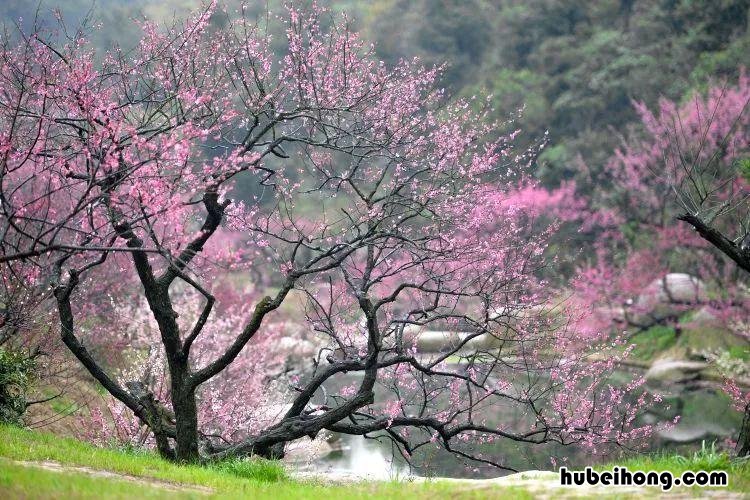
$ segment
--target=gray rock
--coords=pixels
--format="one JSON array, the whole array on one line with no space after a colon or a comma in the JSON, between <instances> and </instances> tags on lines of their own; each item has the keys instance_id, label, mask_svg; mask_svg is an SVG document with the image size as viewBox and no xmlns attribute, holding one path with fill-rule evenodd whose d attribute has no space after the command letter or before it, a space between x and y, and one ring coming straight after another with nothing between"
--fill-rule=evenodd
<instances>
[{"instance_id":1,"label":"gray rock","mask_svg":"<svg viewBox=\"0 0 750 500\"><path fill-rule=\"evenodd\" d=\"M461 342L462 336L458 332L446 331L423 331L416 337L416 346L418 351L428 353L443 352L455 347Z\"/></svg>"},{"instance_id":2,"label":"gray rock","mask_svg":"<svg viewBox=\"0 0 750 500\"><path fill-rule=\"evenodd\" d=\"M684 381L692 379L698 376L700 372L708 367L708 363L693 361L663 359L655 361L643 377L649 382L671 383Z\"/></svg>"},{"instance_id":3,"label":"gray rock","mask_svg":"<svg viewBox=\"0 0 750 500\"><path fill-rule=\"evenodd\" d=\"M671 429L663 430L658 433L661 438L669 442L684 444L697 442L714 438L723 438L731 435L731 432L709 422L698 425L684 426L678 425Z\"/></svg>"},{"instance_id":4,"label":"gray rock","mask_svg":"<svg viewBox=\"0 0 750 500\"><path fill-rule=\"evenodd\" d=\"M678 316L693 307L706 301L707 297L706 288L703 282L697 278L685 273L670 273L651 282L642 292L626 312L628 321L639 326L648 327L669 317Z\"/></svg>"},{"instance_id":5,"label":"gray rock","mask_svg":"<svg viewBox=\"0 0 750 500\"><path fill-rule=\"evenodd\" d=\"M309 358L315 356L320 346L315 345L313 342L299 338L290 336L283 336L276 342L275 348L283 354L285 358L290 358L294 360L300 360Z\"/></svg>"}]
</instances>

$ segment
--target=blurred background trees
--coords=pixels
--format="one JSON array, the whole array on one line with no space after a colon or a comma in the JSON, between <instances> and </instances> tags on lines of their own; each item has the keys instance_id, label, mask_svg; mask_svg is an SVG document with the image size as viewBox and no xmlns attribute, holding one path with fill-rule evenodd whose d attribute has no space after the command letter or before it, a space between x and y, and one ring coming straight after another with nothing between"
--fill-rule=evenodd
<instances>
[{"instance_id":1,"label":"blurred background trees","mask_svg":"<svg viewBox=\"0 0 750 500\"><path fill-rule=\"evenodd\" d=\"M324 0L318 3L349 14L353 27L374 43L379 57L391 65L401 58L418 57L428 64L448 64L442 83L454 95L467 96L492 93L497 117L502 118L524 106L522 117L515 122L529 139L540 137L549 129L550 143L540 158L540 175L547 186L556 185L560 180L577 176L574 160L580 155L588 165L603 165L626 131L639 128L639 118L631 103L634 98L652 108L661 97L684 102L694 90L703 91L714 81L737 76L738 67L750 63L748 24L749 0L598 0L584 3L574 0L376 0L365 2L349 0ZM52 8L59 6L61 15L71 27L87 15L108 28L95 31L93 39L101 48L117 42L125 47L137 40L137 28L127 19L145 16L166 21L186 13L200 4L199 0L169 0L164 2L100 0L94 7L89 0L74 0L42 3L38 14L52 18ZM7 23L23 18L23 23L30 23L28 2L10 0L0 5L0 17ZM262 21L267 8L274 12L284 2L269 0L248 3ZM230 1L230 9L240 4L236 0Z\"/></svg>"},{"instance_id":2,"label":"blurred background trees","mask_svg":"<svg viewBox=\"0 0 750 500\"><path fill-rule=\"evenodd\" d=\"M634 98L652 107L661 95L677 101L688 97L693 90L704 90L712 80L736 76L738 66L748 63L748 1L602 0L584 3L572 0L436 1L381 0L369 3L362 18L366 34L375 42L381 56L388 62L401 57L419 56L428 62L451 63L444 84L465 95L487 91L493 94L498 115L526 106L518 125L532 138L550 129L550 145L541 158L543 180L550 185L575 175L572 161L580 154L588 164L602 164L619 141L618 134L637 126L638 118L631 102Z\"/></svg>"}]
</instances>

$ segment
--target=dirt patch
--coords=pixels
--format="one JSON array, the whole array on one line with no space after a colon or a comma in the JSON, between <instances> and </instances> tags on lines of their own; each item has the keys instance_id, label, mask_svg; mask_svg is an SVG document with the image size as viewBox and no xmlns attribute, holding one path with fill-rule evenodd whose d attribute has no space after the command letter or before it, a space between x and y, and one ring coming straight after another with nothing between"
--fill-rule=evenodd
<instances>
[{"instance_id":1,"label":"dirt patch","mask_svg":"<svg viewBox=\"0 0 750 500\"><path fill-rule=\"evenodd\" d=\"M121 480L177 492L186 492L202 494L206 495L214 493L214 489L198 485L190 485L143 477L80 466L74 466L64 465L58 462L52 461L41 461L43 462L29 461L2 460L9 463L26 467L37 468L55 472L66 473L80 473L95 477Z\"/></svg>"}]
</instances>

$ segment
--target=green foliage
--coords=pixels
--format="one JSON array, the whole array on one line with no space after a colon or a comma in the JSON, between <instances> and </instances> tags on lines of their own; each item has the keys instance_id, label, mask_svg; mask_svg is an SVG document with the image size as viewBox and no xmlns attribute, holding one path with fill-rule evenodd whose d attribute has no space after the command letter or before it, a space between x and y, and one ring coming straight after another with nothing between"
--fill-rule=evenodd
<instances>
[{"instance_id":1,"label":"green foliage","mask_svg":"<svg viewBox=\"0 0 750 500\"><path fill-rule=\"evenodd\" d=\"M633 457L608 465L598 467L599 470L610 470L615 466L623 466L631 470L654 471L669 471L676 475L680 474L686 471L727 471L729 478L728 489L736 491L746 491L750 486L750 462L746 459L733 459L725 452L717 450L714 442L709 445L703 442L700 449L690 454L684 455L664 452L653 454L646 454Z\"/></svg>"},{"instance_id":2,"label":"green foliage","mask_svg":"<svg viewBox=\"0 0 750 500\"><path fill-rule=\"evenodd\" d=\"M412 0L381 0L362 4L362 30L366 37L376 42L379 56L391 64L403 57L419 57L428 65L440 65L448 63L442 83L455 92L476 83L477 70L485 64L486 57L494 48L487 42L493 38L493 6L481 0L454 1ZM338 4L341 0L330 3Z\"/></svg>"},{"instance_id":3,"label":"green foliage","mask_svg":"<svg viewBox=\"0 0 750 500\"><path fill-rule=\"evenodd\" d=\"M614 148L620 145L620 138L640 126L631 100L643 101L652 108L661 96L677 101L726 78L735 78L740 67L750 65L750 33L748 27L749 2L741 0L530 0L493 1L489 0L318 0L336 12L346 11L352 20L352 27L376 44L377 55L392 65L402 58L419 57L427 66L447 64L442 83L455 95L493 94L494 118L504 120L524 105L524 113L516 122L528 138L541 137L545 130L550 130L550 149L540 157L540 176L548 186L580 173L573 162L580 155L595 174L601 173ZM145 15L162 23L201 4L196 0L168 0L163 2L100 0L92 10L88 0L52 1L43 3L39 14L48 25L52 25L52 8L59 5L68 26L74 26L91 11L93 22L101 22L106 29L91 31L91 37L102 50L114 43L128 48L136 42L139 31L134 23L120 21ZM21 17L26 28L33 19L33 7L23 0L0 1L0 17L9 25ZM282 0L248 3L248 15L264 21L266 5L273 13L281 9ZM272 44L280 52L284 35L277 25ZM231 11L239 5L239 0L224 0ZM598 178L584 189L602 188ZM239 186L240 191L249 191L249 186ZM579 185L589 180L579 176Z\"/></svg>"},{"instance_id":4,"label":"green foliage","mask_svg":"<svg viewBox=\"0 0 750 500\"><path fill-rule=\"evenodd\" d=\"M337 485L295 480L284 477L271 480L263 473L248 475L248 471L260 471L257 467L238 463L251 461L226 462L221 465L206 467L173 464L149 453L130 454L108 449L96 448L79 441L0 424L0 490L5 498L217 498L306 498L313 499L358 498L486 498L534 498L533 494L523 489L494 485L487 487L442 481L414 482L366 482ZM712 445L705 445L692 454L669 454L665 453L642 455L618 461L613 465L600 466L599 470L611 470L614 465L625 466L632 470L668 470L678 475L686 470L726 470L729 474L729 490L746 491L750 484L750 462L732 459ZM58 463L61 470L52 471L39 467L18 464L14 461L34 462L49 461ZM96 471L107 471L107 477L98 476ZM235 471L216 470L226 465Z\"/></svg>"},{"instance_id":5,"label":"green foliage","mask_svg":"<svg viewBox=\"0 0 750 500\"><path fill-rule=\"evenodd\" d=\"M743 158L745 159L738 160L736 164L737 164L737 168L741 176L750 183L750 158Z\"/></svg>"},{"instance_id":6,"label":"green foliage","mask_svg":"<svg viewBox=\"0 0 750 500\"><path fill-rule=\"evenodd\" d=\"M597 173L601 170L622 136L640 126L631 100L643 101L652 108L661 95L676 101L696 90L705 90L709 82L736 77L739 67L750 64L749 2L733 0L599 0L584 2L574 0L440 1L373 0L361 8L362 27L367 37L375 42L379 55L391 64L402 57L420 56L427 64L450 63L444 84L465 96L484 90L493 94L497 118L504 119L524 103L527 109L517 124L531 137L550 131L551 146L563 148L541 157L543 181L551 185L576 173L570 162L579 155Z\"/></svg>"},{"instance_id":7,"label":"green foliage","mask_svg":"<svg viewBox=\"0 0 750 500\"><path fill-rule=\"evenodd\" d=\"M713 351L726 351L732 348L743 349L748 349L748 344L747 340L732 334L727 329L708 326L702 326L695 328L684 328L678 342L678 346L683 347L694 353L699 353L706 350Z\"/></svg>"},{"instance_id":8,"label":"green foliage","mask_svg":"<svg viewBox=\"0 0 750 500\"><path fill-rule=\"evenodd\" d=\"M711 443L710 447L706 446L706 441L701 442L701 449L696 451L691 456L686 456L678 455L674 457L675 462L681 466L695 468L694 470L703 470L707 471L722 470L728 469L731 465L731 460L727 453L717 451L714 442Z\"/></svg>"},{"instance_id":9,"label":"green foliage","mask_svg":"<svg viewBox=\"0 0 750 500\"><path fill-rule=\"evenodd\" d=\"M694 317L695 319L696 311L694 310L689 310L680 315L678 322L680 325L688 324L693 321Z\"/></svg>"},{"instance_id":10,"label":"green foliage","mask_svg":"<svg viewBox=\"0 0 750 500\"><path fill-rule=\"evenodd\" d=\"M0 491L5 499L38 499L47 498L87 500L96 500L104 498L125 500L134 498L143 499L181 498L190 499L204 497L200 492L179 492L167 487L160 487L150 484L140 484L132 480L120 480L109 477L98 477L82 472L72 471L63 475L59 471L55 471L0 461ZM102 495L106 491L106 497Z\"/></svg>"},{"instance_id":11,"label":"green foliage","mask_svg":"<svg viewBox=\"0 0 750 500\"><path fill-rule=\"evenodd\" d=\"M672 347L676 342L676 333L674 328L660 325L655 325L648 329L633 336L631 341L635 346L633 350L633 355L638 359L646 361L650 361L658 354Z\"/></svg>"},{"instance_id":12,"label":"green foliage","mask_svg":"<svg viewBox=\"0 0 750 500\"><path fill-rule=\"evenodd\" d=\"M27 405L26 395L33 381L35 364L33 359L19 352L0 348L0 423L19 423Z\"/></svg>"},{"instance_id":13,"label":"green foliage","mask_svg":"<svg viewBox=\"0 0 750 500\"><path fill-rule=\"evenodd\" d=\"M665 453L647 454L628 459L618 465L625 466L632 470L655 470L659 471L668 470L677 474L687 470L698 471L702 470L707 472L721 470L742 472L746 479L750 479L750 469L746 461L734 460L725 452L717 450L714 442L708 445L703 441L700 449L686 455Z\"/></svg>"},{"instance_id":14,"label":"green foliage","mask_svg":"<svg viewBox=\"0 0 750 500\"><path fill-rule=\"evenodd\" d=\"M748 352L747 346L731 346L727 351L730 357L746 361L750 360L750 352Z\"/></svg>"},{"instance_id":15,"label":"green foliage","mask_svg":"<svg viewBox=\"0 0 750 500\"><path fill-rule=\"evenodd\" d=\"M522 109L521 117L524 122L535 130L543 130L546 126L550 105L544 93L544 81L543 76L528 69L518 69L502 68L495 74L488 77L487 81L482 84L467 85L462 92L465 97L480 96L491 94L492 99L491 103L496 112L505 113L511 113Z\"/></svg>"}]
</instances>

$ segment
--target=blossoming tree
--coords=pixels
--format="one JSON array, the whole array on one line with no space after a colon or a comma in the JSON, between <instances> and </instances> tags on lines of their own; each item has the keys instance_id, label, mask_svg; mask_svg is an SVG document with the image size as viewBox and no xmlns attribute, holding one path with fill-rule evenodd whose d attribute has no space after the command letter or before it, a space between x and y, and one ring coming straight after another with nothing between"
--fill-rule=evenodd
<instances>
[{"instance_id":1,"label":"blossoming tree","mask_svg":"<svg viewBox=\"0 0 750 500\"><path fill-rule=\"evenodd\" d=\"M406 455L433 443L478 461L509 468L460 445L466 440L580 443L615 442L648 434L649 426L635 426L636 413L645 400L629 397L637 384L619 389L601 382L615 358L584 359L598 336L583 337L573 328L578 312L545 306L552 292L538 275L549 230L532 233L533 210L515 201L529 157L512 149L512 136L498 135L473 102L448 102L434 84L438 71L405 60L392 69L372 58L371 51L340 19L329 19L323 12L289 9L285 17L287 48L282 58L273 55L263 25L211 6L182 23L163 30L146 22L141 42L132 52L110 51L97 59L80 33L67 38L41 32L4 41L0 55L0 193L3 277L53 291L63 342L89 373L148 427L162 455L184 461L250 454L281 456L286 443L327 430L352 434L384 433ZM278 364L261 353L272 345L268 323L293 294L306 298L299 315L323 340L307 371L289 379L290 395L282 412L258 429L206 431L204 404L217 405L217 393L252 407L257 393L226 390L244 371L240 362ZM121 381L86 346L93 331L131 341L125 332L129 318L113 320L110 306L99 306L104 288L116 305L136 293L144 303L132 320L146 312L159 334L154 341L167 365L168 401L147 384ZM227 269L248 265L267 278L263 297L245 296L219 308L215 291L230 279ZM456 333L439 354L417 353L416 338L426 329ZM493 409L505 404L523 409L524 417L514 422L493 421ZM210 382L230 373L221 392ZM245 425L244 419L228 419L224 425Z\"/></svg>"},{"instance_id":2,"label":"blossoming tree","mask_svg":"<svg viewBox=\"0 0 750 500\"><path fill-rule=\"evenodd\" d=\"M658 116L644 113L655 147L664 147L664 160L666 183L674 192L679 212L677 218L693 229L700 238L729 259L745 273L735 277L728 275L724 282L730 298L724 306L732 323L733 330L747 338L748 307L750 303L746 293L747 274L750 270L750 204L748 204L750 173L747 156L750 151L750 79L743 69L736 86L724 85L711 88L704 99L697 99L681 108L664 102ZM750 395L747 390L741 390L737 383L740 373L728 373L727 388L736 405L745 415L737 445L738 455L750 455Z\"/></svg>"},{"instance_id":3,"label":"blossoming tree","mask_svg":"<svg viewBox=\"0 0 750 500\"><path fill-rule=\"evenodd\" d=\"M599 239L597 263L586 270L577 282L579 296L599 307L598 319L600 328L616 321L618 328L626 327L631 331L646 329L657 322L678 327L678 319L688 311L702 309L729 337L737 336L746 347L749 304L746 271L750 270L748 224L748 173L747 156L750 144L750 80L743 70L736 84L715 85L681 105L667 100L660 101L658 109L651 111L644 104L636 103L643 125L643 134L624 142L608 163L604 178L595 181L610 188L598 190L591 202L590 211L598 211L595 225L609 237ZM746 416L738 445L740 455L750 453L750 418L747 390L741 390L737 382L748 374L745 368L726 374L728 392ZM668 283L669 273L689 273L694 288L675 295L675 283ZM658 310L648 294L667 302L667 307Z\"/></svg>"}]
</instances>

